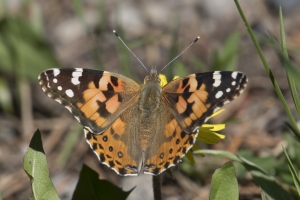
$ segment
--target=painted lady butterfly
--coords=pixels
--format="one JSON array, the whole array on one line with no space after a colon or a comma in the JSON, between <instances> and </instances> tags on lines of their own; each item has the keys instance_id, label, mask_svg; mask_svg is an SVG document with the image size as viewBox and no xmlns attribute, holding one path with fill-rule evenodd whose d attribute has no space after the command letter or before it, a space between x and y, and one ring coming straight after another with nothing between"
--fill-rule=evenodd
<instances>
[{"instance_id":1,"label":"painted lady butterfly","mask_svg":"<svg viewBox=\"0 0 300 200\"><path fill-rule=\"evenodd\" d=\"M119 74L98 70L75 68L77 69L50 69L40 73L39 80L43 90L47 95L66 107L83 126L87 142L99 158L100 162L108 166L121 176L138 175L141 170L146 174L157 175L180 162L182 157L188 152L195 142L198 132L198 128L219 108L233 100L242 93L247 83L247 78L242 72L231 72L219 71L193 74L173 80L162 88L160 84L160 79L157 74L156 68L152 68L150 73L145 79L145 84L141 85L133 80Z\"/></svg>"}]
</instances>

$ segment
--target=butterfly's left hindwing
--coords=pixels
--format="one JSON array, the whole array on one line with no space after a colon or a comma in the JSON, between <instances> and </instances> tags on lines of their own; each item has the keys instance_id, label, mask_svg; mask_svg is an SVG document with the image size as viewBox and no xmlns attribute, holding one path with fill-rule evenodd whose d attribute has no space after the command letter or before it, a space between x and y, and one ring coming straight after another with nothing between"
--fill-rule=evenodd
<instances>
[{"instance_id":1,"label":"butterfly's left hindwing","mask_svg":"<svg viewBox=\"0 0 300 200\"><path fill-rule=\"evenodd\" d=\"M216 72L211 72L192 74L188 76L176 79L172 81L163 88L163 98L168 105L171 111L184 131L188 133L192 133L208 119L214 112L225 104L230 102L242 93L247 83L247 78L242 72L238 72L214 71Z\"/></svg>"},{"instance_id":2,"label":"butterfly's left hindwing","mask_svg":"<svg viewBox=\"0 0 300 200\"><path fill-rule=\"evenodd\" d=\"M138 92L140 89L140 85L131 79L128 78L121 75L104 71L78 68L64 69L49 69L40 74L39 80L43 90L47 95L65 106L85 128L96 134L101 133L109 127L117 117L129 107L138 101Z\"/></svg>"}]
</instances>

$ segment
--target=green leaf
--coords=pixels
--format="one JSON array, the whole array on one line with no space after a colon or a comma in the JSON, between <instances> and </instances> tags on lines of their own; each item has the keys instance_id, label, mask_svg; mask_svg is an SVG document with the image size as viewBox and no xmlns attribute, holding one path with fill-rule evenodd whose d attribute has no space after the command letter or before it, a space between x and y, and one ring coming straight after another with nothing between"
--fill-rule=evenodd
<instances>
[{"instance_id":1,"label":"green leaf","mask_svg":"<svg viewBox=\"0 0 300 200\"><path fill-rule=\"evenodd\" d=\"M105 200L110 199L125 200L134 188L127 192L123 191L122 189L118 187L106 180L100 180L98 174L87 166L83 165L77 185L75 190L73 194L72 200L80 200L84 199L95 200Z\"/></svg>"},{"instance_id":2,"label":"green leaf","mask_svg":"<svg viewBox=\"0 0 300 200\"><path fill-rule=\"evenodd\" d=\"M239 195L238 192L238 183L235 174L235 170L233 164L230 162L226 162L221 168L216 170L212 177L212 182L210 192L210 199L213 200L238 200Z\"/></svg>"},{"instance_id":3,"label":"green leaf","mask_svg":"<svg viewBox=\"0 0 300 200\"><path fill-rule=\"evenodd\" d=\"M282 186L278 184L276 180L263 169L259 166L252 162L240 156L233 154L229 152L217 150L198 150L193 152L195 153L193 154L200 154L198 153L216 155L226 157L237 162L241 163L252 176L255 181L267 195L269 199L280 200L284 199L287 200L291 200L293 199L291 195L285 190L284 190Z\"/></svg>"},{"instance_id":4,"label":"green leaf","mask_svg":"<svg viewBox=\"0 0 300 200\"><path fill-rule=\"evenodd\" d=\"M192 151L188 151L186 155L185 156L190 162L194 164L195 162L193 155L191 152Z\"/></svg>"},{"instance_id":5,"label":"green leaf","mask_svg":"<svg viewBox=\"0 0 300 200\"><path fill-rule=\"evenodd\" d=\"M298 175L298 174L295 169L290 159L288 154L287 153L285 148L283 147L282 147L283 149L288 162L289 168L293 178L294 183L297 189L299 195L300 197L300 181Z\"/></svg>"},{"instance_id":6,"label":"green leaf","mask_svg":"<svg viewBox=\"0 0 300 200\"><path fill-rule=\"evenodd\" d=\"M0 200L2 200L2 196L0 192Z\"/></svg>"},{"instance_id":7,"label":"green leaf","mask_svg":"<svg viewBox=\"0 0 300 200\"><path fill-rule=\"evenodd\" d=\"M268 175L265 174L260 171L256 170L253 170L253 168L249 168L249 166L245 165L246 168L249 173L250 171L250 173L255 181L267 195L269 199L280 200L284 199L287 200L291 200L293 199L291 195L280 186L272 176Z\"/></svg>"},{"instance_id":8,"label":"green leaf","mask_svg":"<svg viewBox=\"0 0 300 200\"><path fill-rule=\"evenodd\" d=\"M28 149L25 155L24 160L23 167L25 171L29 177L31 181L33 194L33 199L40 200L40 199L47 200L58 200L59 198L53 184L50 179L45 155L42 144L41 135L39 130L37 130L34 134L31 141Z\"/></svg>"}]
</instances>

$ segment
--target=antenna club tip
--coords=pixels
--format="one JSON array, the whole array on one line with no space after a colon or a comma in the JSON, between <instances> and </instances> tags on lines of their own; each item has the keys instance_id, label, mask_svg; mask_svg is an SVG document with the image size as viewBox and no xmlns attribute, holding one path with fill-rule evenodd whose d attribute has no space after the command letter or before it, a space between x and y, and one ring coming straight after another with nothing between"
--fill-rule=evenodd
<instances>
[{"instance_id":1,"label":"antenna club tip","mask_svg":"<svg viewBox=\"0 0 300 200\"><path fill-rule=\"evenodd\" d=\"M118 37L119 36L117 32L114 30L113 29L113 33Z\"/></svg>"},{"instance_id":2,"label":"antenna club tip","mask_svg":"<svg viewBox=\"0 0 300 200\"><path fill-rule=\"evenodd\" d=\"M200 39L200 35L199 37L198 35L194 41L194 43L198 41Z\"/></svg>"}]
</instances>

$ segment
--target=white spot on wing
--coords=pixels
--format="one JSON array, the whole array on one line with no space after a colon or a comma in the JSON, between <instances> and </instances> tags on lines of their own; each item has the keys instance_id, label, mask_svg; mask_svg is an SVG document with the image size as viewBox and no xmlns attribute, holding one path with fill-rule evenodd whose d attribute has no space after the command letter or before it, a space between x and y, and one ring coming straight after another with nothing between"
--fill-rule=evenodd
<instances>
[{"instance_id":1,"label":"white spot on wing","mask_svg":"<svg viewBox=\"0 0 300 200\"><path fill-rule=\"evenodd\" d=\"M220 99L218 98L222 97L223 93L222 91L218 91L215 96L216 99Z\"/></svg>"},{"instance_id":2,"label":"white spot on wing","mask_svg":"<svg viewBox=\"0 0 300 200\"><path fill-rule=\"evenodd\" d=\"M232 76L231 74L232 78L236 79L238 73L236 72L232 72Z\"/></svg>"},{"instance_id":3,"label":"white spot on wing","mask_svg":"<svg viewBox=\"0 0 300 200\"><path fill-rule=\"evenodd\" d=\"M75 68L76 70L74 71L83 72L83 68Z\"/></svg>"},{"instance_id":4,"label":"white spot on wing","mask_svg":"<svg viewBox=\"0 0 300 200\"><path fill-rule=\"evenodd\" d=\"M216 87L220 86L221 82L221 75L219 71L215 71L213 74L214 83L213 86Z\"/></svg>"},{"instance_id":5,"label":"white spot on wing","mask_svg":"<svg viewBox=\"0 0 300 200\"><path fill-rule=\"evenodd\" d=\"M74 92L70 89L69 89L65 91L66 95L71 98L72 97L74 96Z\"/></svg>"},{"instance_id":6,"label":"white spot on wing","mask_svg":"<svg viewBox=\"0 0 300 200\"><path fill-rule=\"evenodd\" d=\"M76 78L72 78L71 81L74 85L76 85L80 84L80 82L77 76ZM74 73L74 72L73 71L73 73Z\"/></svg>"},{"instance_id":7,"label":"white spot on wing","mask_svg":"<svg viewBox=\"0 0 300 200\"><path fill-rule=\"evenodd\" d=\"M232 89L228 88L227 87L226 92L230 92L231 90Z\"/></svg>"},{"instance_id":8,"label":"white spot on wing","mask_svg":"<svg viewBox=\"0 0 300 200\"><path fill-rule=\"evenodd\" d=\"M54 83L57 83L58 81L55 77L53 80Z\"/></svg>"},{"instance_id":9,"label":"white spot on wing","mask_svg":"<svg viewBox=\"0 0 300 200\"><path fill-rule=\"evenodd\" d=\"M80 120L78 116L74 116L76 120L80 122Z\"/></svg>"},{"instance_id":10,"label":"white spot on wing","mask_svg":"<svg viewBox=\"0 0 300 200\"><path fill-rule=\"evenodd\" d=\"M61 99L58 98L54 100L61 104L62 103Z\"/></svg>"},{"instance_id":11,"label":"white spot on wing","mask_svg":"<svg viewBox=\"0 0 300 200\"><path fill-rule=\"evenodd\" d=\"M82 76L82 72L80 71L75 71L72 73L72 77L81 77Z\"/></svg>"},{"instance_id":12,"label":"white spot on wing","mask_svg":"<svg viewBox=\"0 0 300 200\"><path fill-rule=\"evenodd\" d=\"M63 89L61 88L63 87L59 86L56 88L61 91Z\"/></svg>"},{"instance_id":13,"label":"white spot on wing","mask_svg":"<svg viewBox=\"0 0 300 200\"><path fill-rule=\"evenodd\" d=\"M224 105L230 103L229 99L228 101L227 99L225 102L224 100Z\"/></svg>"},{"instance_id":14,"label":"white spot on wing","mask_svg":"<svg viewBox=\"0 0 300 200\"><path fill-rule=\"evenodd\" d=\"M233 81L232 84L233 86L236 85L236 81Z\"/></svg>"},{"instance_id":15,"label":"white spot on wing","mask_svg":"<svg viewBox=\"0 0 300 200\"><path fill-rule=\"evenodd\" d=\"M54 77L55 77L60 74L60 70L58 69L53 69L53 73Z\"/></svg>"},{"instance_id":16,"label":"white spot on wing","mask_svg":"<svg viewBox=\"0 0 300 200\"><path fill-rule=\"evenodd\" d=\"M72 113L71 107L69 106L65 106L66 110L67 109Z\"/></svg>"}]
</instances>

